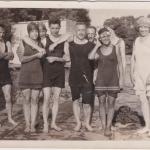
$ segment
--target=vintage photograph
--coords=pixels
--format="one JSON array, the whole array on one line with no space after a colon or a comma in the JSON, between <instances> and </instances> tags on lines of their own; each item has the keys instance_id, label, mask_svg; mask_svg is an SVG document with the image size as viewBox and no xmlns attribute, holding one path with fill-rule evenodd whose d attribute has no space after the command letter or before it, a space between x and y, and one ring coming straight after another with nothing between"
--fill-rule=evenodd
<instances>
[{"instance_id":1,"label":"vintage photograph","mask_svg":"<svg viewBox=\"0 0 150 150\"><path fill-rule=\"evenodd\" d=\"M25 140L40 140L83 141L127 141L134 140L138 141L145 140L150 140L150 40L150 9L144 9L143 4L138 3L139 8L129 7L123 8L123 1L120 8L107 7L107 2L104 7L99 3L92 3L92 5L99 5L94 10L94 6L90 8L91 3L87 3L81 7L74 5L68 8L62 3L54 7L50 5L52 3L44 1L41 7L34 5L27 7L20 1L20 6L14 5L8 7L1 5L0 10L0 110L0 140L16 140L20 141ZM145 6L150 3L148 1Z\"/></svg>"}]
</instances>

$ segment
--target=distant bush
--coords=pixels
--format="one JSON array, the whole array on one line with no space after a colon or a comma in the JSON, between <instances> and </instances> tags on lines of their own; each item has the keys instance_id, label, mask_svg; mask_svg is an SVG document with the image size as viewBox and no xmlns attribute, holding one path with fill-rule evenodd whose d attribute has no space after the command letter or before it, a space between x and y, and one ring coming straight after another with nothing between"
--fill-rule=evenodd
<instances>
[{"instance_id":1,"label":"distant bush","mask_svg":"<svg viewBox=\"0 0 150 150\"><path fill-rule=\"evenodd\" d=\"M108 26L112 28L115 32L117 36L124 39L126 47L126 54L131 54L132 52L133 47L133 43L137 36L138 36L138 32L137 32L135 24L136 20L137 19L132 16L125 16L127 17L114 18L114 17L110 19L107 19L104 23L105 26Z\"/></svg>"}]
</instances>

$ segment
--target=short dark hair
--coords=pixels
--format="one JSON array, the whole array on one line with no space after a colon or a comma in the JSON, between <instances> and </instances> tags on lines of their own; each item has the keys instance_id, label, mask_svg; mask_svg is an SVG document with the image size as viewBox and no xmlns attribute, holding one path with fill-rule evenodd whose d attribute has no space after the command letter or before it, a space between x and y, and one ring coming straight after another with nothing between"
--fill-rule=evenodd
<instances>
[{"instance_id":1,"label":"short dark hair","mask_svg":"<svg viewBox=\"0 0 150 150\"><path fill-rule=\"evenodd\" d=\"M42 30L43 30L47 32L47 29L45 24L41 22L41 23L38 24L39 29L41 26Z\"/></svg>"},{"instance_id":2,"label":"short dark hair","mask_svg":"<svg viewBox=\"0 0 150 150\"><path fill-rule=\"evenodd\" d=\"M101 28L98 32L99 35L105 32L110 32L107 28L103 27L105 28Z\"/></svg>"},{"instance_id":3,"label":"short dark hair","mask_svg":"<svg viewBox=\"0 0 150 150\"><path fill-rule=\"evenodd\" d=\"M9 23L6 25L2 23L0 23L0 29L1 27L4 31L3 38L4 41L11 41L12 36L11 29L10 31L11 27Z\"/></svg>"},{"instance_id":4,"label":"short dark hair","mask_svg":"<svg viewBox=\"0 0 150 150\"><path fill-rule=\"evenodd\" d=\"M59 24L57 25L61 26L61 22L60 19L56 18L52 18L51 20L50 18L48 22L50 27L51 24Z\"/></svg>"},{"instance_id":5,"label":"short dark hair","mask_svg":"<svg viewBox=\"0 0 150 150\"><path fill-rule=\"evenodd\" d=\"M36 23L32 22L30 22L27 26L28 35L32 30L36 30L39 31L38 25Z\"/></svg>"},{"instance_id":6,"label":"short dark hair","mask_svg":"<svg viewBox=\"0 0 150 150\"><path fill-rule=\"evenodd\" d=\"M0 23L0 27L3 28L4 32L6 29L6 28L4 24Z\"/></svg>"},{"instance_id":7,"label":"short dark hair","mask_svg":"<svg viewBox=\"0 0 150 150\"><path fill-rule=\"evenodd\" d=\"M95 31L95 34L97 30L95 26L90 26L87 28L92 29L96 30Z\"/></svg>"},{"instance_id":8,"label":"short dark hair","mask_svg":"<svg viewBox=\"0 0 150 150\"><path fill-rule=\"evenodd\" d=\"M85 25L87 27L86 23L84 22L76 22L76 26L81 25Z\"/></svg>"}]
</instances>

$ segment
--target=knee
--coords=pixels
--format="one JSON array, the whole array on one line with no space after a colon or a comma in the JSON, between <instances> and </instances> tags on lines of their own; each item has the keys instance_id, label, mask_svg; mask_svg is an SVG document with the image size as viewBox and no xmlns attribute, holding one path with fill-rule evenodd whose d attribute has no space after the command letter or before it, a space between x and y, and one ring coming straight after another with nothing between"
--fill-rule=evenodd
<instances>
[{"instance_id":1,"label":"knee","mask_svg":"<svg viewBox=\"0 0 150 150\"><path fill-rule=\"evenodd\" d=\"M73 101L73 105L79 105L79 99L77 99Z\"/></svg>"},{"instance_id":2,"label":"knee","mask_svg":"<svg viewBox=\"0 0 150 150\"><path fill-rule=\"evenodd\" d=\"M49 99L44 99L43 104L44 107L45 105L48 106L50 104Z\"/></svg>"},{"instance_id":3,"label":"knee","mask_svg":"<svg viewBox=\"0 0 150 150\"><path fill-rule=\"evenodd\" d=\"M30 104L30 98L28 97L24 97L23 104L27 104L26 105Z\"/></svg>"},{"instance_id":4,"label":"knee","mask_svg":"<svg viewBox=\"0 0 150 150\"><path fill-rule=\"evenodd\" d=\"M52 97L53 101L54 105L55 104L59 103L59 95L53 95L53 99Z\"/></svg>"},{"instance_id":5,"label":"knee","mask_svg":"<svg viewBox=\"0 0 150 150\"><path fill-rule=\"evenodd\" d=\"M101 104L105 104L106 102L106 97L107 96L103 95L99 97L99 103Z\"/></svg>"},{"instance_id":6,"label":"knee","mask_svg":"<svg viewBox=\"0 0 150 150\"><path fill-rule=\"evenodd\" d=\"M90 104L83 104L84 108L86 109L90 108Z\"/></svg>"},{"instance_id":7,"label":"knee","mask_svg":"<svg viewBox=\"0 0 150 150\"><path fill-rule=\"evenodd\" d=\"M108 105L110 106L114 106L115 104L115 98L114 97L110 97L109 95L108 100Z\"/></svg>"},{"instance_id":8,"label":"knee","mask_svg":"<svg viewBox=\"0 0 150 150\"><path fill-rule=\"evenodd\" d=\"M35 98L31 97L31 104L34 105L38 104L38 98Z\"/></svg>"},{"instance_id":9,"label":"knee","mask_svg":"<svg viewBox=\"0 0 150 150\"><path fill-rule=\"evenodd\" d=\"M11 103L11 94L9 93L5 93L4 95L6 103Z\"/></svg>"}]
</instances>

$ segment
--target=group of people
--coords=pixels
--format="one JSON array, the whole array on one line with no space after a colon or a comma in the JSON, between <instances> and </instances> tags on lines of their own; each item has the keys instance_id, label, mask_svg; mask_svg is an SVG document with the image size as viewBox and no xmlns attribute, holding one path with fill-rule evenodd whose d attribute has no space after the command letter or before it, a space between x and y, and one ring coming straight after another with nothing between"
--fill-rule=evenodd
<instances>
[{"instance_id":1,"label":"group of people","mask_svg":"<svg viewBox=\"0 0 150 150\"><path fill-rule=\"evenodd\" d=\"M23 98L23 107L26 126L25 131L28 132L37 132L35 127L38 111L38 103L40 94L43 93L43 104L42 108L44 125L43 126L43 132L48 133L49 131L49 124L48 119L51 101L53 102L52 111L51 128L59 131L63 130L56 123L59 105L59 98L62 90L65 86L65 69L64 67L65 63L70 63L70 69L69 82L73 104L73 111L76 122L75 131L80 131L82 126L80 104L82 104L84 115L84 126L89 131L94 131L91 125L94 106L95 93L98 96L100 117L102 127L105 136L111 136L112 134L111 128L115 107L115 103L118 93L124 88L126 67L125 46L124 40L116 36L113 30L109 27L103 27L97 33L97 29L93 26L88 26L83 22L77 22L76 25L74 34L67 34L61 35L59 32L61 27L61 23L57 18L49 20L49 24L50 34L47 34L47 27L42 23L37 24L31 21L27 26L28 36L25 36L21 41L17 53L21 63L21 67L19 77L19 86L22 92ZM141 130L137 132L141 133L149 133L150 129L150 106L149 101L150 91L150 70L147 66L149 65L150 49L149 41L150 37L149 30L150 26L150 22L148 18L142 17L137 20L137 28L139 32L139 37L135 40L131 63L131 80L135 86L136 94L140 97L143 114L145 122L145 127ZM6 107L8 114L8 121L14 125L18 124L12 119L11 87L12 83L8 65L9 61L13 58L13 54L11 50L11 43L5 39L5 27L0 24L0 84L2 88L6 102Z\"/></svg>"}]
</instances>

